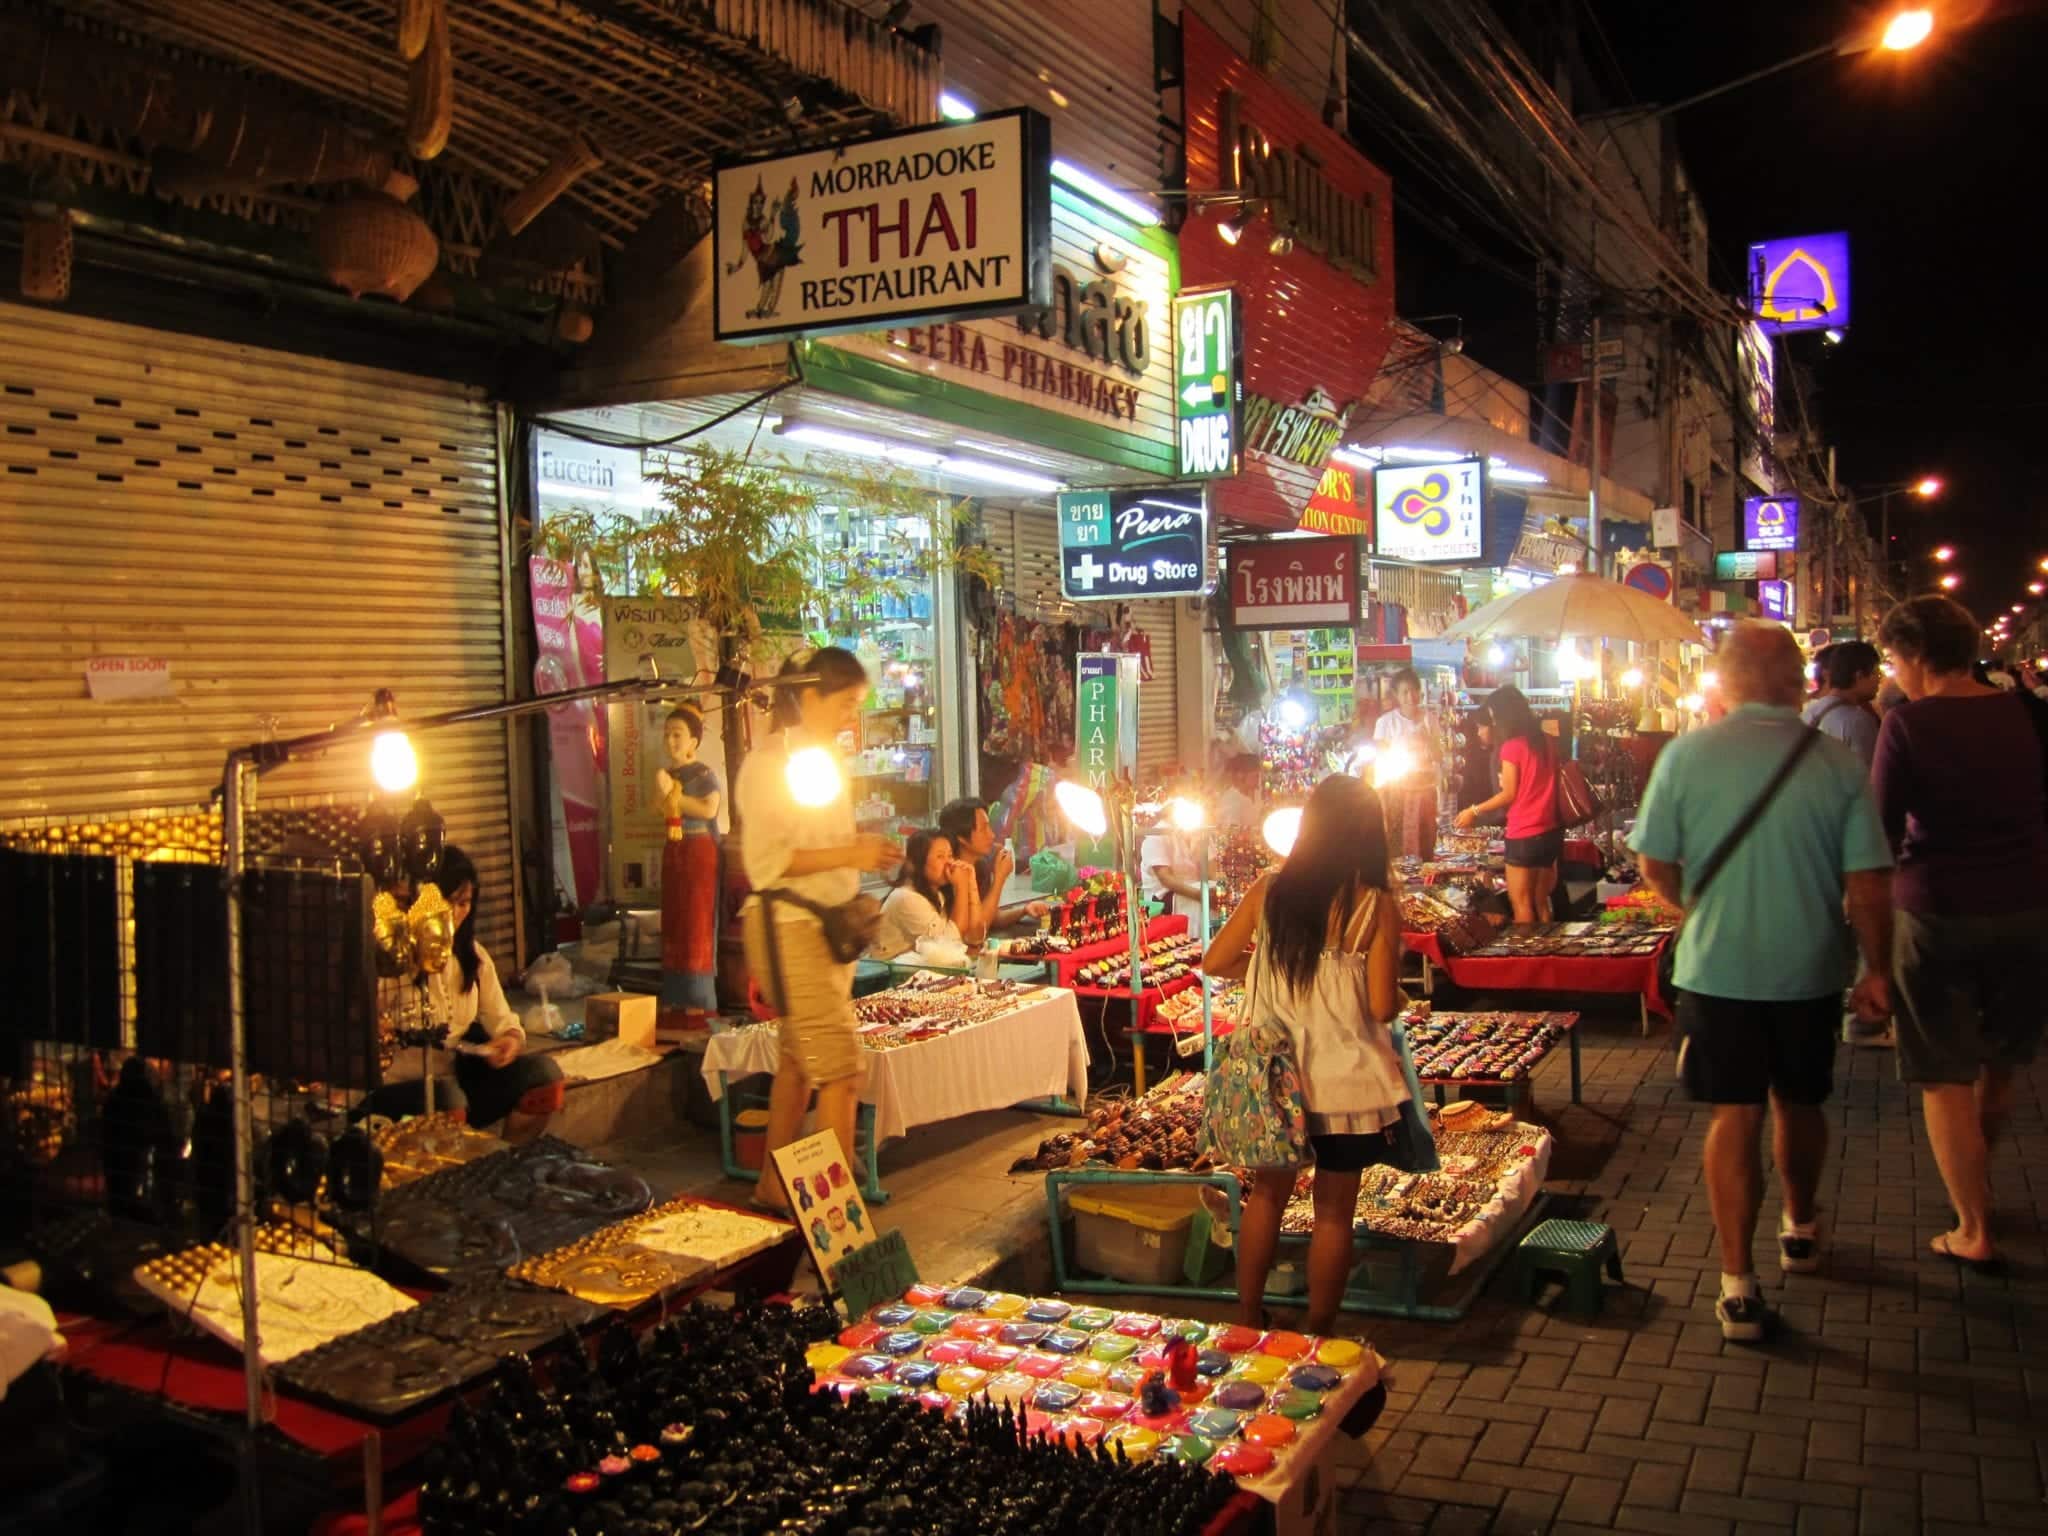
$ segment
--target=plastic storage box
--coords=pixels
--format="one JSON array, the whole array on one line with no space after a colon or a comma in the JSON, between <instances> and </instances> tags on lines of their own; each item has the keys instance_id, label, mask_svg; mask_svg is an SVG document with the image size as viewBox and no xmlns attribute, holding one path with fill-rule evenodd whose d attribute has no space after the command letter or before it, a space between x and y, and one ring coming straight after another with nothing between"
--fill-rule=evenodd
<instances>
[{"instance_id":1,"label":"plastic storage box","mask_svg":"<svg viewBox=\"0 0 2048 1536\"><path fill-rule=\"evenodd\" d=\"M1070 1188L1067 1201L1075 1223L1075 1255L1077 1268L1132 1284L1159 1285L1181 1282L1188 1264L1190 1236L1199 1224L1202 1248L1209 1248L1208 1221L1196 1222L1202 1210L1200 1184L1163 1184L1153 1188L1139 1183L1108 1183L1088 1188Z\"/></svg>"}]
</instances>

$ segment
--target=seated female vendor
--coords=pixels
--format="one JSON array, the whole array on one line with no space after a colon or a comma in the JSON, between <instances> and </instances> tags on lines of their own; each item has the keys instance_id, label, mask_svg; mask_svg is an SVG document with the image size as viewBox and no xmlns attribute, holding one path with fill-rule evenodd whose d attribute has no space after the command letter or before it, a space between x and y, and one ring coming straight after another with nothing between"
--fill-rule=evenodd
<instances>
[{"instance_id":1,"label":"seated female vendor","mask_svg":"<svg viewBox=\"0 0 2048 1536\"><path fill-rule=\"evenodd\" d=\"M467 1109L467 1123L482 1130L506 1122L499 1134L518 1142L536 1136L561 1101L562 1070L550 1057L524 1054L525 1033L504 992L492 958L475 938L475 902L479 878L473 862L459 847L445 847L434 880L450 903L454 934L450 958L435 981L446 997L454 1077L452 1084L440 1071L441 1051L436 1057L435 1110ZM357 1106L356 1115L377 1114L397 1118L425 1110L421 1049L401 1047L383 1073L385 1083ZM380 1002L385 991L408 983L380 983Z\"/></svg>"},{"instance_id":2,"label":"seated female vendor","mask_svg":"<svg viewBox=\"0 0 2048 1536\"><path fill-rule=\"evenodd\" d=\"M973 926L979 893L975 867L955 858L954 842L942 831L922 830L908 838L903 865L894 887L883 901L880 927L868 953L872 960L917 959L916 948L920 941L961 944L963 930Z\"/></svg>"}]
</instances>

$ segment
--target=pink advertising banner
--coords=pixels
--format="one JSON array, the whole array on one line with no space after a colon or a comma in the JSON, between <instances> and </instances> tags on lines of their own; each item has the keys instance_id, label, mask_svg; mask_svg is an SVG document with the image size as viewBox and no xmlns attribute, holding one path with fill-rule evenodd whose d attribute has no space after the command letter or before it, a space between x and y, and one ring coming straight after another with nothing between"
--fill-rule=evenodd
<instances>
[{"instance_id":1,"label":"pink advertising banner","mask_svg":"<svg viewBox=\"0 0 2048 1536\"><path fill-rule=\"evenodd\" d=\"M557 706L548 712L551 757L560 805L556 827L558 851L566 851L567 863L557 859L557 879L578 909L598 900L603 894L601 804L606 745L604 718L600 708L585 700ZM579 593L569 565L537 555L528 564L538 652L534 670L535 693L543 697L604 681L603 619L593 580L591 592Z\"/></svg>"}]
</instances>

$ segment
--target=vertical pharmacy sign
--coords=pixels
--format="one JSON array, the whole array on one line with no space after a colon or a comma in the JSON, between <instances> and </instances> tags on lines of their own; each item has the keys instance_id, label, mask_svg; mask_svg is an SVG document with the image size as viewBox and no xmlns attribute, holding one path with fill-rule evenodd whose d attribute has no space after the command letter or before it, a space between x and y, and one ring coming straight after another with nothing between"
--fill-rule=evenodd
<instances>
[{"instance_id":1,"label":"vertical pharmacy sign","mask_svg":"<svg viewBox=\"0 0 2048 1536\"><path fill-rule=\"evenodd\" d=\"M1233 288L1185 291L1174 299L1175 388L1177 419L1176 474L1181 480L1234 476L1239 469L1242 403L1242 350L1239 312Z\"/></svg>"},{"instance_id":2,"label":"vertical pharmacy sign","mask_svg":"<svg viewBox=\"0 0 2048 1536\"><path fill-rule=\"evenodd\" d=\"M1076 757L1085 782L1101 791L1114 779L1134 772L1137 761L1139 656L1085 653L1077 657Z\"/></svg>"}]
</instances>

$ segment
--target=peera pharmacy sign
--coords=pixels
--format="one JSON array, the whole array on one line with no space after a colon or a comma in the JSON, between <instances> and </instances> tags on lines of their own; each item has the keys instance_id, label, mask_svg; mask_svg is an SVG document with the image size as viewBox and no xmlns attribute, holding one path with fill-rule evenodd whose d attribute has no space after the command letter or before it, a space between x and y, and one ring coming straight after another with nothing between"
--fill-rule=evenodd
<instances>
[{"instance_id":1,"label":"peera pharmacy sign","mask_svg":"<svg viewBox=\"0 0 2048 1536\"><path fill-rule=\"evenodd\" d=\"M720 341L749 342L952 319L1051 303L1049 123L1036 111L1017 109L967 121L911 130L821 149L723 164L714 173L715 333Z\"/></svg>"}]
</instances>

